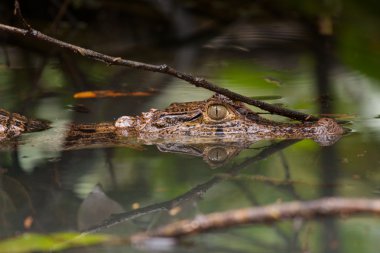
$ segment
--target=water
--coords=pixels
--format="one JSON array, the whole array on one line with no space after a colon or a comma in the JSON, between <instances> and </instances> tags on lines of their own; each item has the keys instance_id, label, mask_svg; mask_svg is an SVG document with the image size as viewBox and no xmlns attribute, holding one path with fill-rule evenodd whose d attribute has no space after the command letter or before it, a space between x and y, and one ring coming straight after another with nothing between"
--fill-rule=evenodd
<instances>
[{"instance_id":1,"label":"water","mask_svg":"<svg viewBox=\"0 0 380 253\"><path fill-rule=\"evenodd\" d=\"M380 179L378 150L380 142L379 79L364 65L359 68L344 59L345 45L335 44L326 37L312 38L299 24L275 22L235 22L204 42L174 47L149 46L142 49L134 44L129 48L111 53L153 63L165 63L181 70L202 76L221 86L251 97L267 97L268 102L281 104L289 108L308 113L322 113L350 122L345 126L353 130L332 146L322 147L311 140L289 141L259 141L216 166L211 166L205 160L224 155L224 148L209 146L205 157L199 156L204 147L180 153L162 152L155 146L128 145L124 147L102 147L64 151L60 148L65 133L53 131L69 123L96 123L114 120L123 115L137 115L152 108L164 108L171 103L207 99L212 93L179 80L159 74L101 64L66 52L58 56L42 56L35 52L20 48L15 44L7 43L0 55L0 108L52 121L53 129L24 136L20 145L14 149L4 148L0 153L0 238L6 238L27 232L49 233L84 230L96 227L102 233L127 236L185 218L191 218L214 212L297 200L306 201L328 196L377 198L380 192L378 183ZM142 251L161 250L209 252L375 252L378 248L379 220L375 215L349 217L321 218L308 220L302 219L226 229L190 237L180 244L167 240L150 241ZM84 90L112 90L128 92L141 91L152 93L146 97L127 96L112 98L73 99L74 93ZM104 228L98 225L112 213L123 213L124 222ZM100 252L136 251L135 247L123 245L106 245L95 249ZM50 134L49 146L39 144L40 138ZM78 112L71 109L79 105L86 112ZM270 154L261 159L260 154L269 150ZM308 45L310 39L314 39L317 46ZM118 50L111 45L103 51Z\"/></svg>"}]
</instances>

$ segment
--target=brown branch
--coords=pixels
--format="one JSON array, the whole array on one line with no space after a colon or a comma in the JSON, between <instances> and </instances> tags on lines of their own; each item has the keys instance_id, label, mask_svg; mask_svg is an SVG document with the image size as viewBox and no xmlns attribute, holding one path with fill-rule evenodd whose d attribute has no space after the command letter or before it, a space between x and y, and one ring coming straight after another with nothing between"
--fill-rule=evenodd
<instances>
[{"instance_id":1,"label":"brown branch","mask_svg":"<svg viewBox=\"0 0 380 253\"><path fill-rule=\"evenodd\" d=\"M202 78L178 71L175 69L167 65L156 65L133 61L124 59L120 57L115 57L103 54L56 39L31 28L26 29L22 29L11 26L0 24L0 31L20 36L25 36L52 44L61 48L63 48L91 59L103 62L109 65L115 65L126 66L131 68L166 74L183 80L198 87L202 87L209 90L222 94L234 100L240 101L255 106L271 113L281 115L293 119L303 121L314 121L318 120L318 117L280 107L261 101L250 98L239 94L218 86ZM17 10L16 13L20 13Z\"/></svg>"},{"instance_id":2,"label":"brown branch","mask_svg":"<svg viewBox=\"0 0 380 253\"><path fill-rule=\"evenodd\" d=\"M118 224L144 216L150 214L163 211L168 211L174 207L178 206L183 203L189 201L194 200L203 196L206 191L221 180L221 179L215 177L210 180L195 187L185 193L178 196L171 200L149 205L138 209L118 214L113 215L108 219L102 222L102 223L81 231L82 234L86 234L91 233L98 232L111 227Z\"/></svg>"},{"instance_id":3,"label":"brown branch","mask_svg":"<svg viewBox=\"0 0 380 253\"><path fill-rule=\"evenodd\" d=\"M146 240L153 237L181 237L198 233L202 233L212 230L223 229L246 224L274 222L282 220L297 218L304 218L309 219L315 217L319 217L339 215L343 216L364 213L380 214L380 200L376 199L354 198L323 198L318 200L308 201L303 202L299 201L278 204L274 204L260 207L255 207L215 213L197 217L192 220L186 220L178 221L149 232L137 234L131 237L131 242L136 244L141 243Z\"/></svg>"},{"instance_id":4,"label":"brown branch","mask_svg":"<svg viewBox=\"0 0 380 253\"><path fill-rule=\"evenodd\" d=\"M150 205L134 210L114 215L110 218L95 226L82 231L83 234L90 233L98 232L105 229L129 220L137 218L145 215L162 211L168 211L174 207L178 206L185 202L197 199L201 197L211 188L215 185L227 178L216 175L210 179L198 185L186 192L178 196L173 199L158 203ZM296 140L284 140L280 142L273 144L262 151L258 154L253 157L247 159L238 165L234 166L227 171L231 175L237 175L241 170L254 163L262 160L281 150L282 150L292 145L298 141Z\"/></svg>"}]
</instances>

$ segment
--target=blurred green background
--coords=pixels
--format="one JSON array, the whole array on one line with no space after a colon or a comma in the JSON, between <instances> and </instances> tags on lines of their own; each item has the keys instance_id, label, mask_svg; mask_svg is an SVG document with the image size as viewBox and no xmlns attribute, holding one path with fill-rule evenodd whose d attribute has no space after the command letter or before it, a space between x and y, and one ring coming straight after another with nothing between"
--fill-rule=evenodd
<instances>
[{"instance_id":1,"label":"blurred green background","mask_svg":"<svg viewBox=\"0 0 380 253\"><path fill-rule=\"evenodd\" d=\"M310 140L302 140L276 152L266 159L250 164L234 176L223 180L214 180L218 175L227 173L268 147L272 147L279 141L267 141L255 143L221 167L212 169L199 157L159 152L154 145L137 149L125 147L62 151L60 137L52 135L54 147L38 145L38 137L51 131L29 134L14 149L0 148L0 252L10 252L5 240L31 231L49 236L54 232L76 231L86 215L96 224L100 221L96 213L129 211L178 198L198 185L206 184L202 197L194 195L170 211L154 211L101 232L127 236L139 231L145 231L176 220L213 212L293 200L309 200L329 196L378 198L379 190L380 99L380 40L379 3L375 1L334 0L330 1L209 1L143 0L139 1L105 0L19 1L24 17L34 28L59 39L107 54L153 64L167 64L181 71L204 77L216 84L247 96L254 97L307 113L327 115L348 121L352 132L332 146L322 147ZM173 102L207 99L213 93L165 75L103 64L41 42L0 32L0 108L51 121L55 128L70 123L82 123L112 121L123 115L137 115L152 108L164 108ZM309 221L300 219L215 232L193 237L170 249L178 252L375 252L379 247L379 220L375 217L318 219ZM74 93L89 90L112 90L122 92L144 91L153 94L147 97L126 96L114 98L74 99ZM21 27L21 23L13 14L13 1L1 1L0 6L0 23ZM101 252L136 252L136 248L125 245L106 245L85 250ZM15 252L31 242L15 241ZM24 252L39 250L25 247ZM75 108L85 108L85 112Z\"/></svg>"}]
</instances>

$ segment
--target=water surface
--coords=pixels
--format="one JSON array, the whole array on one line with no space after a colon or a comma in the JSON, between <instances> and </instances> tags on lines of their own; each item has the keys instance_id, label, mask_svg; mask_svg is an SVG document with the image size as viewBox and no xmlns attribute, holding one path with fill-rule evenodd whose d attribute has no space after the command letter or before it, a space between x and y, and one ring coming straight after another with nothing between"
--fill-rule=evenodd
<instances>
[{"instance_id":1,"label":"water surface","mask_svg":"<svg viewBox=\"0 0 380 253\"><path fill-rule=\"evenodd\" d=\"M314 39L298 22L249 22L240 20L227 25L202 42L174 45L142 47L132 43L130 48L116 48L121 39L103 50L122 56L128 56L151 63L165 63L187 72L202 76L219 85L247 96L260 98L302 112L327 115L348 122L345 126L353 130L333 145L324 148L311 140L259 141L218 166L211 166L199 156L166 152L162 152L154 146L103 147L65 151L60 148L64 134L51 133L52 129L22 136L22 144L12 149L4 148L0 153L0 239L27 232L49 233L87 229L98 225L111 213L126 212L126 221L106 229L99 228L101 232L127 236L184 218L190 218L214 212L295 200L311 200L328 196L378 198L379 188L380 100L380 84L376 76L345 61L338 51L345 48L323 36ZM179 80L159 74L101 64L67 52L52 55L23 48L9 41L0 55L0 107L32 117L50 120L54 129L70 123L95 123L114 120L123 115L137 115L152 108L164 108L171 103L207 99L212 93ZM306 220L301 219L224 230L191 237L175 247L173 251L226 252L373 252L378 249L379 219L369 215L362 217L343 217ZM74 99L74 94L85 90L112 90L128 92L140 91L151 92L151 96L131 96L100 98ZM104 246L95 249L100 252L135 251L131 246ZM39 137L50 134L51 146L39 145ZM259 153L269 149L272 153L263 159L255 159ZM129 218L133 209L139 214ZM310 40L315 41L314 46L309 45Z\"/></svg>"}]
</instances>

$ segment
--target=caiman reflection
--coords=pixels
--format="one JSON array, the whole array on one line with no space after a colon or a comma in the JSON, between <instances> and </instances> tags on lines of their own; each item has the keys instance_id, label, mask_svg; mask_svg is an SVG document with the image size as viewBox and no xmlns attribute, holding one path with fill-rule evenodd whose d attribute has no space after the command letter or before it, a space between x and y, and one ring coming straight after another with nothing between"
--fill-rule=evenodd
<instances>
[{"instance_id":1,"label":"caiman reflection","mask_svg":"<svg viewBox=\"0 0 380 253\"><path fill-rule=\"evenodd\" d=\"M201 157L211 168L215 168L223 165L236 156L243 150L249 147L250 144L246 145L239 143L229 143L221 144L223 143L215 144L210 143L208 144L192 144L170 143L164 144L157 144L158 151L164 152L177 153L194 156Z\"/></svg>"}]
</instances>

